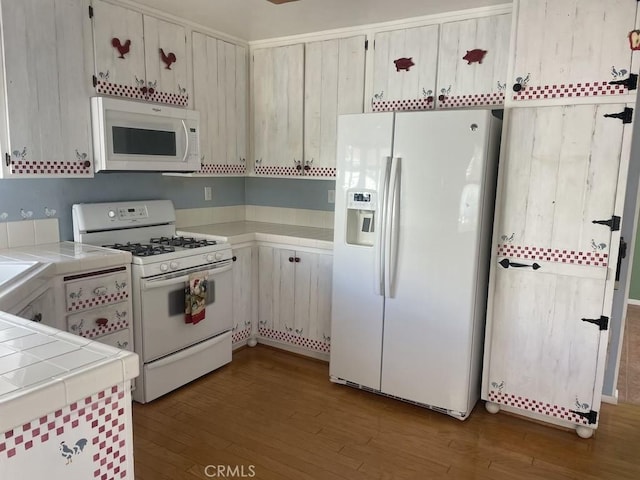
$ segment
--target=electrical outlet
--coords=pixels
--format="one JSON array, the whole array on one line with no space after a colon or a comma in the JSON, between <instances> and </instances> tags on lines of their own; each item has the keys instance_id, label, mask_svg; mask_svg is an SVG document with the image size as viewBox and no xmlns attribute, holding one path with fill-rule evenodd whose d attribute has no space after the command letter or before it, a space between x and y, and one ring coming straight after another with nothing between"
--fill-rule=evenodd
<instances>
[{"instance_id":1,"label":"electrical outlet","mask_svg":"<svg viewBox=\"0 0 640 480\"><path fill-rule=\"evenodd\" d=\"M208 186L206 187L204 187L204 200L207 201L211 201L212 199L212 187Z\"/></svg>"},{"instance_id":2,"label":"electrical outlet","mask_svg":"<svg viewBox=\"0 0 640 480\"><path fill-rule=\"evenodd\" d=\"M335 202L335 190L328 190L328 203L330 204L334 204Z\"/></svg>"}]
</instances>

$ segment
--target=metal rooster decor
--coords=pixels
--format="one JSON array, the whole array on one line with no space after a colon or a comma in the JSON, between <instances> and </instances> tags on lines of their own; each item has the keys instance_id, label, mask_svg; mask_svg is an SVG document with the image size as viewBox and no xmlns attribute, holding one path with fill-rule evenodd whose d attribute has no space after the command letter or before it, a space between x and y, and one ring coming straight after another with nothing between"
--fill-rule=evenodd
<instances>
[{"instance_id":1,"label":"metal rooster decor","mask_svg":"<svg viewBox=\"0 0 640 480\"><path fill-rule=\"evenodd\" d=\"M115 37L113 38L112 39L112 46L118 50L120 60L121 59L125 59L124 55L130 52L131 40L127 39L124 44L122 44L119 38Z\"/></svg>"},{"instance_id":2,"label":"metal rooster decor","mask_svg":"<svg viewBox=\"0 0 640 480\"><path fill-rule=\"evenodd\" d=\"M395 65L397 73L401 70L407 71L411 70L409 69L416 64L412 61L412 57L406 58L407 57L404 57L397 59L393 62Z\"/></svg>"},{"instance_id":3,"label":"metal rooster decor","mask_svg":"<svg viewBox=\"0 0 640 480\"><path fill-rule=\"evenodd\" d=\"M472 49L474 50L467 51L463 59L467 61L469 65L473 63L477 63L481 64L487 52L486 50L478 49Z\"/></svg>"},{"instance_id":4,"label":"metal rooster decor","mask_svg":"<svg viewBox=\"0 0 640 480\"><path fill-rule=\"evenodd\" d=\"M161 57L162 61L164 62L166 66L165 68L169 70L171 70L171 65L176 62L177 59L175 54L171 52L167 53L166 55L164 51L161 47L159 50Z\"/></svg>"}]
</instances>

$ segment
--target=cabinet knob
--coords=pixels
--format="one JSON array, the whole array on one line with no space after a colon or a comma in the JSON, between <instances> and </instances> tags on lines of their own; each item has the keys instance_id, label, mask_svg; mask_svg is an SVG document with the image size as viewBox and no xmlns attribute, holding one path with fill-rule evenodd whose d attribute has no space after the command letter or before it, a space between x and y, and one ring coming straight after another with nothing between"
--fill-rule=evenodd
<instances>
[{"instance_id":1,"label":"cabinet knob","mask_svg":"<svg viewBox=\"0 0 640 480\"><path fill-rule=\"evenodd\" d=\"M91 162L87 160L83 162L83 166L86 168L89 168L91 166Z\"/></svg>"},{"instance_id":2,"label":"cabinet knob","mask_svg":"<svg viewBox=\"0 0 640 480\"><path fill-rule=\"evenodd\" d=\"M106 326L108 323L108 319L103 317L101 317L96 319L96 324L99 326Z\"/></svg>"},{"instance_id":3,"label":"cabinet knob","mask_svg":"<svg viewBox=\"0 0 640 480\"><path fill-rule=\"evenodd\" d=\"M515 93L522 91L523 87L523 85L519 83L515 83L512 88Z\"/></svg>"},{"instance_id":4,"label":"cabinet knob","mask_svg":"<svg viewBox=\"0 0 640 480\"><path fill-rule=\"evenodd\" d=\"M298 263L302 260L298 257L295 257L294 261L297 263Z\"/></svg>"},{"instance_id":5,"label":"cabinet knob","mask_svg":"<svg viewBox=\"0 0 640 480\"><path fill-rule=\"evenodd\" d=\"M33 321L39 323L42 321L42 313L35 313L31 319Z\"/></svg>"},{"instance_id":6,"label":"cabinet knob","mask_svg":"<svg viewBox=\"0 0 640 480\"><path fill-rule=\"evenodd\" d=\"M289 262L294 262L294 257L289 257Z\"/></svg>"},{"instance_id":7,"label":"cabinet knob","mask_svg":"<svg viewBox=\"0 0 640 480\"><path fill-rule=\"evenodd\" d=\"M447 97L444 95L439 95L438 99L440 102L445 101Z\"/></svg>"},{"instance_id":8,"label":"cabinet knob","mask_svg":"<svg viewBox=\"0 0 640 480\"><path fill-rule=\"evenodd\" d=\"M232 259L233 262L236 262L237 260L237 256L233 256Z\"/></svg>"}]
</instances>

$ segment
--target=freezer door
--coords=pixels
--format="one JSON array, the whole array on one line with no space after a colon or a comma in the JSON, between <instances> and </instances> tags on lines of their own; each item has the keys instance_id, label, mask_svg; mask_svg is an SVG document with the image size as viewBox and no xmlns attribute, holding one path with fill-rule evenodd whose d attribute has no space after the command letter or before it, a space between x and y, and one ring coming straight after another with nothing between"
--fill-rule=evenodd
<instances>
[{"instance_id":1,"label":"freezer door","mask_svg":"<svg viewBox=\"0 0 640 480\"><path fill-rule=\"evenodd\" d=\"M472 356L471 349L475 322L483 320L484 312L476 311L476 294L479 282L486 286L486 276L479 278L478 260L480 232L483 219L484 186L488 180L485 176L489 133L492 115L489 111L408 112L396 114L393 157L397 167L398 202L394 209L398 218L390 218L389 224L397 224L397 249L390 248L389 255L391 293L385 302L382 372L382 392L406 399L459 412L466 412L469 404L469 387Z\"/></svg>"},{"instance_id":2,"label":"freezer door","mask_svg":"<svg viewBox=\"0 0 640 480\"><path fill-rule=\"evenodd\" d=\"M349 381L360 385L379 390L380 382L384 298L380 291L382 270L381 266L379 234L382 222L385 177L389 167L392 141L393 113L376 113L369 114L341 115L338 120L336 199L335 210L330 371L332 379ZM371 210L352 209L351 218L348 213L348 196L360 191L371 193L371 198L375 200L373 220L373 234L359 245L357 235L349 233L349 221L371 218ZM372 237L374 245L368 244Z\"/></svg>"}]
</instances>

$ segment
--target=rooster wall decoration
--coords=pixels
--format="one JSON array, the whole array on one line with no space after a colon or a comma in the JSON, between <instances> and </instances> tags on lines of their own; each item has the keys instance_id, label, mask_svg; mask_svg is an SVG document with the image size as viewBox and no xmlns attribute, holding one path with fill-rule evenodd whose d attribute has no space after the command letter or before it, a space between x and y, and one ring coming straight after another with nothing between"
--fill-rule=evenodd
<instances>
[{"instance_id":1,"label":"rooster wall decoration","mask_svg":"<svg viewBox=\"0 0 640 480\"><path fill-rule=\"evenodd\" d=\"M65 441L61 442L59 447L62 457L66 459L66 465L72 462L72 457L80 454L83 450L88 442L86 438L82 438L76 442L73 447L68 446Z\"/></svg>"},{"instance_id":2,"label":"rooster wall decoration","mask_svg":"<svg viewBox=\"0 0 640 480\"><path fill-rule=\"evenodd\" d=\"M171 70L171 65L177 61L176 55L172 52L165 54L164 50L161 47L159 50L161 57L162 61L164 62L166 66L165 68L169 70Z\"/></svg>"},{"instance_id":3,"label":"rooster wall decoration","mask_svg":"<svg viewBox=\"0 0 640 480\"><path fill-rule=\"evenodd\" d=\"M131 40L127 39L123 45L118 37L114 37L111 42L112 46L118 50L120 59L125 59L124 55L125 55L130 52Z\"/></svg>"}]
</instances>

